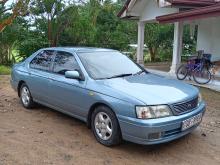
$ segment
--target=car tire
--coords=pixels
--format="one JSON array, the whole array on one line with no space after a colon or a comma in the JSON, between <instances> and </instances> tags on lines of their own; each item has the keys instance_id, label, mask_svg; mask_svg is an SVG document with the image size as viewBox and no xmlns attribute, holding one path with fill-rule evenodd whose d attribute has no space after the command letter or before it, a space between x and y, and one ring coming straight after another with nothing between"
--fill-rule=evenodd
<instances>
[{"instance_id":1,"label":"car tire","mask_svg":"<svg viewBox=\"0 0 220 165\"><path fill-rule=\"evenodd\" d=\"M118 121L115 115L112 111L111 109L106 106L100 106L96 108L92 114L91 126L92 128L93 133L98 142L106 146L111 146L118 145L120 144L122 139L121 136L121 131L119 126Z\"/></svg>"},{"instance_id":2,"label":"car tire","mask_svg":"<svg viewBox=\"0 0 220 165\"><path fill-rule=\"evenodd\" d=\"M25 83L23 83L20 88L20 99L23 106L24 107L27 109L30 109L34 107L34 103L33 99L31 95L31 93L28 87Z\"/></svg>"}]
</instances>

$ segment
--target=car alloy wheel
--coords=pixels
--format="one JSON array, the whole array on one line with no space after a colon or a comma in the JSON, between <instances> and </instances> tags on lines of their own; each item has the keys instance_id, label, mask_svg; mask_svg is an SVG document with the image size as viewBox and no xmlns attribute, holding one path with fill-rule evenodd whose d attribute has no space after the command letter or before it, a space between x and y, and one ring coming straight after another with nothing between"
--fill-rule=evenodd
<instances>
[{"instance_id":1,"label":"car alloy wheel","mask_svg":"<svg viewBox=\"0 0 220 165\"><path fill-rule=\"evenodd\" d=\"M98 136L103 140L109 140L111 138L113 129L112 124L112 122L110 118L107 114L103 112L100 112L96 114L94 122L96 123L94 123L95 127L95 130Z\"/></svg>"},{"instance_id":2,"label":"car alloy wheel","mask_svg":"<svg viewBox=\"0 0 220 165\"><path fill-rule=\"evenodd\" d=\"M25 108L29 109L33 107L35 106L33 105L35 105L31 95L31 93L28 87L25 83L23 83L20 89L20 99L22 103Z\"/></svg>"},{"instance_id":3,"label":"car alloy wheel","mask_svg":"<svg viewBox=\"0 0 220 165\"><path fill-rule=\"evenodd\" d=\"M25 86L24 86L21 91L21 96L22 102L25 106L29 106L28 105L30 102L30 93L27 87Z\"/></svg>"},{"instance_id":4,"label":"car alloy wheel","mask_svg":"<svg viewBox=\"0 0 220 165\"><path fill-rule=\"evenodd\" d=\"M111 146L115 145L120 144L122 139L121 132L117 118L113 111L108 107L103 105L96 107L91 117L91 125L93 133L98 142L106 146Z\"/></svg>"}]
</instances>

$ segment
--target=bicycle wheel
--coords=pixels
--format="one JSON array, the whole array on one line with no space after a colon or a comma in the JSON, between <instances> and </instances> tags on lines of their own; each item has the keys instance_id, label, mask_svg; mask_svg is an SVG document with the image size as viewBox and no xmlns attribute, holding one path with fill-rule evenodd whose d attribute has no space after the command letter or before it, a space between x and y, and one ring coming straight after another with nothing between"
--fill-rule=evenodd
<instances>
[{"instance_id":1,"label":"bicycle wheel","mask_svg":"<svg viewBox=\"0 0 220 165\"><path fill-rule=\"evenodd\" d=\"M181 65L178 69L176 75L178 80L184 80L186 77L188 73L188 70L186 65Z\"/></svg>"},{"instance_id":2,"label":"bicycle wheel","mask_svg":"<svg viewBox=\"0 0 220 165\"><path fill-rule=\"evenodd\" d=\"M203 67L202 70L198 70L193 73L193 78L196 83L201 84L206 84L210 82L212 77L210 71L205 67Z\"/></svg>"}]
</instances>

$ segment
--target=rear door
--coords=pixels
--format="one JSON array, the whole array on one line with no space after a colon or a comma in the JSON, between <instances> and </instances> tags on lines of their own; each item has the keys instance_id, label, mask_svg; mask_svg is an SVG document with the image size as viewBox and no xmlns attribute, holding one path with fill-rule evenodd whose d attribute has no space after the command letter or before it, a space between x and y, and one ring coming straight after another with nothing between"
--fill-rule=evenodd
<instances>
[{"instance_id":1,"label":"rear door","mask_svg":"<svg viewBox=\"0 0 220 165\"><path fill-rule=\"evenodd\" d=\"M85 100L87 96L88 98L87 90L85 89L86 81L82 81L74 79L71 79L65 78L65 72L68 71L72 71L76 70L80 71L80 68L73 54L68 52L62 51L58 51L55 58L52 71L53 71L53 74L51 74L49 86L49 90L50 90L49 94L50 100L52 105L57 107L68 113L83 119L86 115Z\"/></svg>"},{"instance_id":2,"label":"rear door","mask_svg":"<svg viewBox=\"0 0 220 165\"><path fill-rule=\"evenodd\" d=\"M30 89L32 95L34 99L44 103L48 103L49 97L48 91L49 83L49 78L51 73L52 62L54 59L55 55L55 51L51 50L43 50L35 56L32 60L29 65L29 72L28 85Z\"/></svg>"}]
</instances>

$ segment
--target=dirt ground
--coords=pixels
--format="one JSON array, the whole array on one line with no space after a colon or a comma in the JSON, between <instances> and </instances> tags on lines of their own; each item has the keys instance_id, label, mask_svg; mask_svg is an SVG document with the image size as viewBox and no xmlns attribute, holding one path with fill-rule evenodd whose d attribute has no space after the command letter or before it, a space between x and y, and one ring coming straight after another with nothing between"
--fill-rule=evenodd
<instances>
[{"instance_id":1,"label":"dirt ground","mask_svg":"<svg viewBox=\"0 0 220 165\"><path fill-rule=\"evenodd\" d=\"M112 148L105 147L97 143L92 133L83 122L67 116L63 114L41 106L30 111L24 109L19 101L17 95L11 88L9 84L10 76L0 76L0 165L6 165L10 164L21 165L32 165L55 164L59 165L78 164L84 164L97 165L101 164L105 165L118 164L136 164L159 165L174 164L183 165L187 164L194 165L220 165L220 94L206 89L201 89L204 98L208 105L206 114L200 127L190 134L178 140L165 144L153 146L142 146L127 142Z\"/></svg>"}]
</instances>

